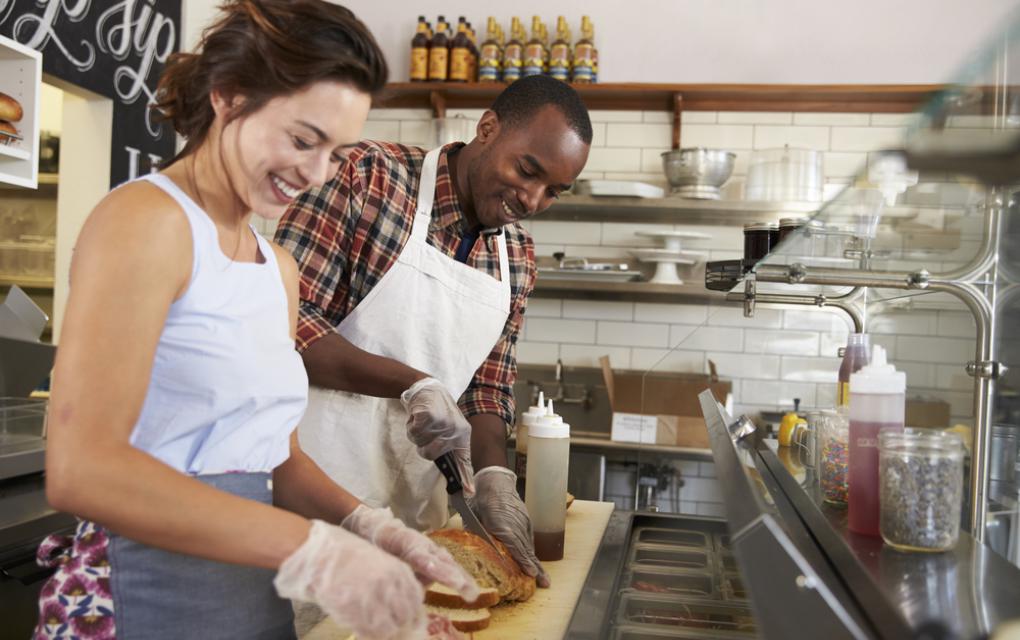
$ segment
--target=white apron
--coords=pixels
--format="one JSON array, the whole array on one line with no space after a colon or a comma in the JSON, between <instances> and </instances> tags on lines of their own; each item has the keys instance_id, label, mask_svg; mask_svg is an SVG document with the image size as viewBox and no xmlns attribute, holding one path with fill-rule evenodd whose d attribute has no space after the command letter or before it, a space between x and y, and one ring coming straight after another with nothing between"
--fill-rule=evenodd
<instances>
[{"instance_id":1,"label":"white apron","mask_svg":"<svg viewBox=\"0 0 1020 640\"><path fill-rule=\"evenodd\" d=\"M498 235L499 280L443 254L426 242L431 216L439 155L439 148L426 154L411 233L396 261L359 305L337 326L338 333L361 349L393 359L427 373L443 382L455 399L460 398L502 334L510 309L510 275L504 234ZM447 519L447 497L440 473L434 462L421 458L406 434L407 413L398 399L385 399L311 386L307 411L299 427L300 445L332 479L370 506L388 507L408 525L421 530L440 527Z\"/></svg>"}]
</instances>

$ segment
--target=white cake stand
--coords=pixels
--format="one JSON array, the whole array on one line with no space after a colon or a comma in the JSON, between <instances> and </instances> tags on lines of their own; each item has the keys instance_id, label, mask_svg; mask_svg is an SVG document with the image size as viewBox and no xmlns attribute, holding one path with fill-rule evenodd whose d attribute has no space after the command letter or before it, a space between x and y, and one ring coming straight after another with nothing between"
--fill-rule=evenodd
<instances>
[{"instance_id":1,"label":"white cake stand","mask_svg":"<svg viewBox=\"0 0 1020 640\"><path fill-rule=\"evenodd\" d=\"M656 271L650 282L658 284L684 284L679 275L677 267L694 265L702 255L697 253L673 251L666 249L640 249L630 252L634 257L643 262L656 264Z\"/></svg>"}]
</instances>

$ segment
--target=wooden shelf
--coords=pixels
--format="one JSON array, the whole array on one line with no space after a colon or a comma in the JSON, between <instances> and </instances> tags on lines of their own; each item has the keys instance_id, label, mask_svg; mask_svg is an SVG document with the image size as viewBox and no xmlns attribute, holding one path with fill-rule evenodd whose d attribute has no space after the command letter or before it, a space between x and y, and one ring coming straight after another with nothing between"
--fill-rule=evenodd
<instances>
[{"instance_id":1,"label":"wooden shelf","mask_svg":"<svg viewBox=\"0 0 1020 640\"><path fill-rule=\"evenodd\" d=\"M782 217L811 215L821 207L823 203L789 202L767 202L720 200L697 200L672 197L655 199L616 197L569 196L564 195L538 218L544 220L605 222L645 222L678 224L689 223L720 225L738 225L762 221L776 221Z\"/></svg>"},{"instance_id":2,"label":"wooden shelf","mask_svg":"<svg viewBox=\"0 0 1020 640\"><path fill-rule=\"evenodd\" d=\"M17 285L24 289L52 289L54 286L54 278L51 276L47 277L31 276L18 276L0 275L0 286L8 286Z\"/></svg>"},{"instance_id":3,"label":"wooden shelf","mask_svg":"<svg viewBox=\"0 0 1020 640\"><path fill-rule=\"evenodd\" d=\"M676 105L676 97L681 96L683 110L714 111L765 111L903 113L914 111L942 87L938 85L798 85L605 83L590 85L572 85L582 97L589 109L673 111ZM502 83L444 83L407 82L389 84L376 105L383 108L436 108L440 106L448 108L487 108L506 85Z\"/></svg>"},{"instance_id":4,"label":"wooden shelf","mask_svg":"<svg viewBox=\"0 0 1020 640\"><path fill-rule=\"evenodd\" d=\"M622 300L644 302L704 301L712 300L725 302L726 293L706 290L702 276L679 285L635 281L629 282L597 282L582 280L543 279L539 274L532 296L544 298L602 300L618 301Z\"/></svg>"}]
</instances>

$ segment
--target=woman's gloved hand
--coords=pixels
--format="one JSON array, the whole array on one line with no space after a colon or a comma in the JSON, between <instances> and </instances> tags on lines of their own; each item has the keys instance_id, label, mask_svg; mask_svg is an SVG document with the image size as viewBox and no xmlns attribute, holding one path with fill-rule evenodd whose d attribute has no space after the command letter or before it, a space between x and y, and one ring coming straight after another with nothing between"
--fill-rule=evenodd
<instances>
[{"instance_id":1,"label":"woman's gloved hand","mask_svg":"<svg viewBox=\"0 0 1020 640\"><path fill-rule=\"evenodd\" d=\"M532 525L525 504L519 497L516 490L517 475L505 467L491 466L478 471L475 477L476 493L468 501L469 505L478 516L481 523L492 535L504 543L514 559L525 573L536 578L539 587L550 587L550 579L538 560L534 549Z\"/></svg>"},{"instance_id":2,"label":"woman's gloved hand","mask_svg":"<svg viewBox=\"0 0 1020 640\"><path fill-rule=\"evenodd\" d=\"M444 453L452 452L458 468L465 496L470 496L474 491L470 449L471 441L471 425L464 417L456 402L443 383L434 378L423 378L401 394L401 402L409 414L407 425L407 436L417 447L419 455L428 460L435 460Z\"/></svg>"},{"instance_id":3,"label":"woman's gloved hand","mask_svg":"<svg viewBox=\"0 0 1020 640\"><path fill-rule=\"evenodd\" d=\"M423 605L424 591L408 565L343 528L314 519L307 540L281 564L273 583L280 597L315 603L338 623L350 627L360 640L392 640L423 637L427 619Z\"/></svg>"},{"instance_id":4,"label":"woman's gloved hand","mask_svg":"<svg viewBox=\"0 0 1020 640\"><path fill-rule=\"evenodd\" d=\"M426 536L406 526L386 508L374 508L361 504L342 521L341 526L369 541L376 546L406 562L425 586L437 582L457 591L468 602L473 602L479 596L479 589L475 581L452 557L446 550L436 544Z\"/></svg>"}]
</instances>

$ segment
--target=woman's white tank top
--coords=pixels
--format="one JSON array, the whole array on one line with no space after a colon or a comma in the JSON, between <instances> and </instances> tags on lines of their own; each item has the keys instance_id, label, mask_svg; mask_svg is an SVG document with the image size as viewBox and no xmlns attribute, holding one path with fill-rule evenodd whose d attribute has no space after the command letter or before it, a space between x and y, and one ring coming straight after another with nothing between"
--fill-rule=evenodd
<instances>
[{"instance_id":1,"label":"woman's white tank top","mask_svg":"<svg viewBox=\"0 0 1020 640\"><path fill-rule=\"evenodd\" d=\"M289 436L301 418L307 404L308 380L302 361L289 334L288 301L272 245L254 231L264 263L235 262L222 253L215 224L204 211L166 176L154 174L141 177L168 193L183 209L191 226L193 253L191 280L185 294L172 304L157 348L151 378L141 414L131 436L131 443L180 471L191 474L270 471L289 457Z\"/></svg>"}]
</instances>

